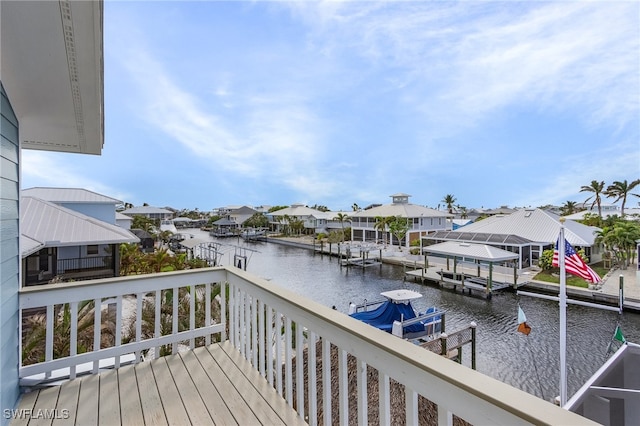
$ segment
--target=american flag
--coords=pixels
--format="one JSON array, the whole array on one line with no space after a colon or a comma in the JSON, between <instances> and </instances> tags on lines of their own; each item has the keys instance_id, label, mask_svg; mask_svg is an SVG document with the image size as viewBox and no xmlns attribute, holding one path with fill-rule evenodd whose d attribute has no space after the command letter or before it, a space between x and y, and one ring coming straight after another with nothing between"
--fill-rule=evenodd
<instances>
[{"instance_id":1,"label":"american flag","mask_svg":"<svg viewBox=\"0 0 640 426\"><path fill-rule=\"evenodd\" d=\"M580 277L592 283L597 283L601 281L601 279L596 272L587 265L573 248L569 242L565 240L565 267L567 272ZM558 243L557 241L553 256L553 267L559 267L559 256Z\"/></svg>"}]
</instances>

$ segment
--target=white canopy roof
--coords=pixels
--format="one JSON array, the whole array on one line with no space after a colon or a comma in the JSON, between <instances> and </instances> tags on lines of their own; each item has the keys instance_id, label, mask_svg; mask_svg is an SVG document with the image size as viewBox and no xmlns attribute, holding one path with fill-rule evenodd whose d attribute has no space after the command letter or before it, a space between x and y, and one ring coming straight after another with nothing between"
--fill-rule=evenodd
<instances>
[{"instance_id":1,"label":"white canopy roof","mask_svg":"<svg viewBox=\"0 0 640 426\"><path fill-rule=\"evenodd\" d=\"M445 242L425 247L423 250L428 253L470 258L490 262L498 262L517 259L520 258L518 254L489 245L468 243L453 241L447 241Z\"/></svg>"}]
</instances>

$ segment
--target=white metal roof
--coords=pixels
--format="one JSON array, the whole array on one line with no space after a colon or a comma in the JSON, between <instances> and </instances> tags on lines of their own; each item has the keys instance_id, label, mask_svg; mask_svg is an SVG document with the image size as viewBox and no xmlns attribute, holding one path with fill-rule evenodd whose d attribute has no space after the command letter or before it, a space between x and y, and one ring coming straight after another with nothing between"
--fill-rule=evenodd
<instances>
[{"instance_id":1,"label":"white metal roof","mask_svg":"<svg viewBox=\"0 0 640 426\"><path fill-rule=\"evenodd\" d=\"M469 224L458 230L452 232L499 234L509 234L516 235L531 241L554 245L559 235L560 225L560 216L541 209L521 209L511 214L494 216ZM599 228L584 225L568 219L565 223L565 239L575 246L593 246L595 239L595 233Z\"/></svg>"},{"instance_id":2,"label":"white metal roof","mask_svg":"<svg viewBox=\"0 0 640 426\"><path fill-rule=\"evenodd\" d=\"M410 203L391 203L365 210L358 211L351 215L351 217L382 217L399 216L405 218L434 217L453 217L455 216L446 212Z\"/></svg>"},{"instance_id":3,"label":"white metal roof","mask_svg":"<svg viewBox=\"0 0 640 426\"><path fill-rule=\"evenodd\" d=\"M133 207L120 212L126 215L145 214L161 213L164 214L174 214L170 210L149 206L140 206L136 207Z\"/></svg>"},{"instance_id":4,"label":"white metal roof","mask_svg":"<svg viewBox=\"0 0 640 426\"><path fill-rule=\"evenodd\" d=\"M445 242L423 247L425 252L430 253L455 256L458 257L464 257L492 262L499 262L509 260L518 259L519 255L515 253L492 246L483 244L477 244L452 241Z\"/></svg>"},{"instance_id":5,"label":"white metal roof","mask_svg":"<svg viewBox=\"0 0 640 426\"><path fill-rule=\"evenodd\" d=\"M75 211L47 201L32 197L21 197L20 227L21 235L20 241L22 256L25 257L42 248L51 247L77 246L95 244L108 244L131 243L139 242L138 238L130 232L118 226L87 216Z\"/></svg>"},{"instance_id":6,"label":"white metal roof","mask_svg":"<svg viewBox=\"0 0 640 426\"><path fill-rule=\"evenodd\" d=\"M93 154L101 154L104 140L104 112L103 17L103 1L0 1L0 7L2 48L1 53L1 79L20 124L20 140L22 148Z\"/></svg>"},{"instance_id":7,"label":"white metal roof","mask_svg":"<svg viewBox=\"0 0 640 426\"><path fill-rule=\"evenodd\" d=\"M81 188L62 188L40 187L35 187L22 190L21 193L22 196L30 196L56 203L65 203L120 204L122 201Z\"/></svg>"},{"instance_id":8,"label":"white metal roof","mask_svg":"<svg viewBox=\"0 0 640 426\"><path fill-rule=\"evenodd\" d=\"M299 204L295 204L290 207L285 208L268 213L269 215L276 216L284 216L284 215L300 217L305 217L310 216L319 217L324 213L316 209L310 208Z\"/></svg>"}]
</instances>

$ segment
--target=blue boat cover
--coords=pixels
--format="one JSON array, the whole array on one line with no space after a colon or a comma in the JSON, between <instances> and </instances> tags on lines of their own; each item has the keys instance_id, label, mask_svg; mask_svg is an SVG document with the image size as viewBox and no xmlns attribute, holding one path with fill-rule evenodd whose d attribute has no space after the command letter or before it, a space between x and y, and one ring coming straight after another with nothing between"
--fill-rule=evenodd
<instances>
[{"instance_id":1,"label":"blue boat cover","mask_svg":"<svg viewBox=\"0 0 640 426\"><path fill-rule=\"evenodd\" d=\"M394 303L390 301L386 301L375 310L354 313L350 316L385 331L391 332L394 321L408 320L416 317L415 312L410 304ZM418 323L405 327L405 332L420 332L424 330L424 324Z\"/></svg>"}]
</instances>

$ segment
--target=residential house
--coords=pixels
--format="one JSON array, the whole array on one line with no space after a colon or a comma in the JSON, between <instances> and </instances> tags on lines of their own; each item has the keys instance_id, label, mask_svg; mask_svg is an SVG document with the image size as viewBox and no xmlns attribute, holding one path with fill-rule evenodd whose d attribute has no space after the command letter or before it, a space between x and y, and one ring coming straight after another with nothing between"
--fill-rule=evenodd
<instances>
[{"instance_id":1,"label":"residential house","mask_svg":"<svg viewBox=\"0 0 640 426\"><path fill-rule=\"evenodd\" d=\"M132 217L137 216L141 216L152 219L167 220L173 218L174 214L173 212L167 209L154 207L150 206L137 206L139 207L134 207L121 211L122 214Z\"/></svg>"},{"instance_id":2,"label":"residential house","mask_svg":"<svg viewBox=\"0 0 640 426\"><path fill-rule=\"evenodd\" d=\"M540 209L521 209L507 215L494 215L467 225L457 230L437 232L423 237L423 246L446 241L456 241L491 245L505 250L514 252L519 254L519 270L537 264L543 251L554 247L558 237L561 224L559 216L551 212ZM584 225L568 219L565 223L565 238L575 247L584 249L591 262L597 262L602 260L602 251L600 246L595 244L596 232L599 228Z\"/></svg>"},{"instance_id":3,"label":"residential house","mask_svg":"<svg viewBox=\"0 0 640 426\"><path fill-rule=\"evenodd\" d=\"M21 230L20 240L22 261L22 286L45 284L55 278L67 280L81 280L119 276L119 245L123 243L136 243L139 239L129 231L118 226L86 215L54 203L24 195L21 199L21 212L20 216Z\"/></svg>"},{"instance_id":4,"label":"residential house","mask_svg":"<svg viewBox=\"0 0 640 426\"><path fill-rule=\"evenodd\" d=\"M250 207L246 206L242 206L237 208L232 209L228 212L227 217L234 222L239 226L242 227L244 222L258 212L258 211Z\"/></svg>"},{"instance_id":5,"label":"residential house","mask_svg":"<svg viewBox=\"0 0 640 426\"><path fill-rule=\"evenodd\" d=\"M267 214L270 224L275 231L281 232L295 220L303 222L303 233L308 234L315 234L318 223L318 218L325 218L325 212L315 209L307 207L301 203L294 203L289 207L274 211Z\"/></svg>"},{"instance_id":6,"label":"residential house","mask_svg":"<svg viewBox=\"0 0 640 426\"><path fill-rule=\"evenodd\" d=\"M110 224L116 224L116 208L122 201L81 188L62 188L37 187L22 190L20 195L33 197L48 201Z\"/></svg>"},{"instance_id":7,"label":"residential house","mask_svg":"<svg viewBox=\"0 0 640 426\"><path fill-rule=\"evenodd\" d=\"M368 413L375 411L381 424L391 424L392 387L401 386L404 397L395 398L407 424L418 424L420 395L435 403L439 424L452 424L455 415L473 424L590 424L587 419L442 357L232 266L75 282L65 286L33 286L20 289L20 147L100 155L103 142L103 2L60 1L56 2L0 1L2 32L2 73L0 77L2 151L1 241L0 366L0 404L3 409L2 424L8 424L12 416L28 423L30 416L42 414L75 424L148 424L156 421L177 424L241 423L252 423L317 424L320 414L343 424L350 423L350 408L358 411L352 421L368 425ZM95 327L91 349L77 354L77 345L69 345L68 354L53 355L54 334L53 319L61 304L70 305L69 341L78 341L78 324L73 322L79 304L89 299L96 305L109 298L117 331L123 323L123 298L135 297L135 305L142 306L144 297L170 292L191 292L190 307L179 312L192 318L186 330L179 329L177 299L161 311L174 317L174 325L168 333L156 332L151 338L138 333L133 340L123 344L117 332L112 347L101 347L101 327ZM31 309L45 309L44 361L24 366L21 360L21 312ZM27 378L38 375L44 379L65 370L68 380L60 386L20 394L21 386L29 387ZM206 304L219 297L222 308L214 319L207 309L204 322L193 320L196 295L202 294ZM174 355L141 363L141 351L162 346L171 349ZM118 369L124 356L136 363L113 371L100 372L106 362ZM380 389L378 407L369 406L368 389ZM100 308L87 313L94 324L103 324ZM293 369L292 354L301 360L308 350L309 369L300 360ZM293 383L301 391L308 371L308 392L293 392ZM135 309L133 323L142 323L142 309ZM350 374L353 359L362 374ZM374 379L366 374L369 367L379 371ZM220 286L219 296L213 298L212 284ZM187 343L190 350L178 353L178 345ZM336 366L337 380L333 380L330 365ZM201 338L206 346L194 347ZM32 419L52 421L51 417Z\"/></svg>"},{"instance_id":8,"label":"residential house","mask_svg":"<svg viewBox=\"0 0 640 426\"><path fill-rule=\"evenodd\" d=\"M352 241L394 241L394 245L401 244L407 247L414 241L419 240L421 237L440 230L450 230L452 225L450 220L454 216L447 212L409 203L410 195L402 193L391 195L392 203L354 212L351 216ZM409 221L409 229L403 241L398 242L388 229L384 231L376 228L377 218L400 217Z\"/></svg>"}]
</instances>

